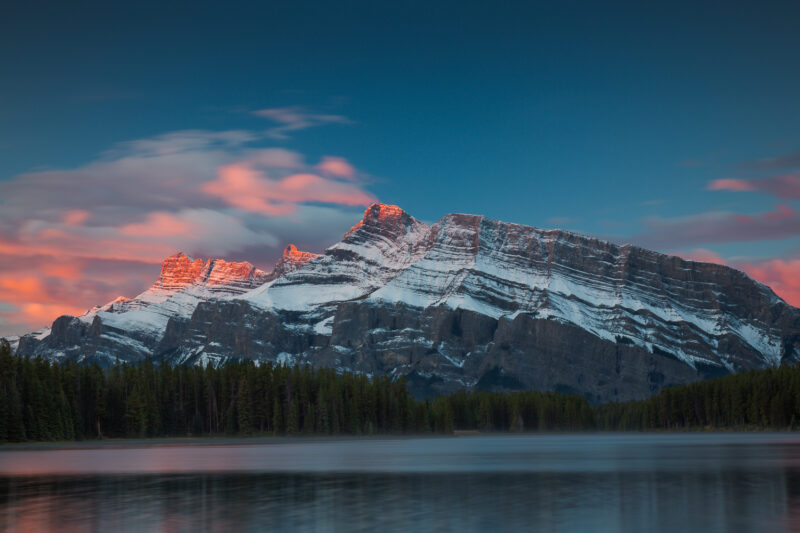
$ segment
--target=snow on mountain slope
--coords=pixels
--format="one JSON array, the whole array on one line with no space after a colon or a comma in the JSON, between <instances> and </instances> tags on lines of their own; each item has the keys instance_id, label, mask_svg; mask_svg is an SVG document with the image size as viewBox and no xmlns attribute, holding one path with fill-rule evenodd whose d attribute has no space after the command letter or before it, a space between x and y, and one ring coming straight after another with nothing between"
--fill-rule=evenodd
<instances>
[{"instance_id":1,"label":"snow on mountain slope","mask_svg":"<svg viewBox=\"0 0 800 533\"><path fill-rule=\"evenodd\" d=\"M593 238L559 230L543 230L471 215L450 214L428 227L395 206L377 204L368 208L362 221L352 228L340 242L294 271L249 292L228 297L270 311L284 310L306 312L306 325L315 318L314 333L330 334L333 323L332 315L338 303L361 300L369 304L401 304L418 308L445 307L472 311L498 319L502 317L512 319L521 313L573 324L605 340L626 342L649 350L661 350L694 367L697 363L721 366L730 372L743 365L739 348L730 346L732 339L759 354L764 364L777 365L786 352L779 327L773 327L768 317L753 316L753 309L765 309L782 302L770 289L747 278L743 273L720 265L692 262L629 245L619 246Z\"/></svg>"},{"instance_id":2,"label":"snow on mountain slope","mask_svg":"<svg viewBox=\"0 0 800 533\"><path fill-rule=\"evenodd\" d=\"M429 250L425 256L371 295L370 301L398 303L424 308L442 305L455 309L467 309L496 318L526 313L577 325L599 337L610 340L623 336L632 343L652 350L653 346L671 353L693 366L695 362L722 364L730 371L735 367L735 355L719 351L719 358L710 359L696 341L717 348L721 337L733 335L762 354L766 363L778 364L783 352L780 333L763 318L748 316L748 309L769 306L780 301L769 288L754 282L738 271L717 265L692 262L627 245L621 246L559 230L542 230L470 215L447 215L431 227ZM735 291L728 290L733 282Z\"/></svg>"},{"instance_id":3,"label":"snow on mountain slope","mask_svg":"<svg viewBox=\"0 0 800 533\"><path fill-rule=\"evenodd\" d=\"M77 355L81 359L90 356L110 358L138 358L150 355L163 334L170 319L189 319L199 302L243 293L265 282L270 275L247 262L230 262L219 259L194 259L181 252L163 260L158 280L148 289L132 299L121 296L102 306L98 306L75 318L62 317L57 320L59 333L63 332L69 340L57 335L28 334L20 339L20 351L57 358Z\"/></svg>"},{"instance_id":4,"label":"snow on mountain slope","mask_svg":"<svg viewBox=\"0 0 800 533\"><path fill-rule=\"evenodd\" d=\"M157 283L134 299L120 298L77 318L62 317L53 324L52 333L38 340L28 335L20 339L19 352L54 357L119 357L133 359L148 355L175 363L216 363L230 359L306 363L371 374L407 375L422 394L466 388L539 388L581 392L599 401L640 398L665 386L749 368L759 368L800 360L800 312L784 303L769 288L726 266L688 261L628 245L622 246L562 230L544 230L472 215L449 214L429 227L396 206L375 203L343 238L319 256L288 245L274 270L268 274L247 263L192 259L180 253L165 260Z\"/></svg>"},{"instance_id":5,"label":"snow on mountain slope","mask_svg":"<svg viewBox=\"0 0 800 533\"><path fill-rule=\"evenodd\" d=\"M134 329L156 336L162 334L170 317L188 319L200 301L216 298L241 294L254 287L263 284L270 275L247 262L229 262L219 259L193 259L181 252L163 260L158 280L149 289L132 299L121 297L98 309L93 310L78 318L90 324L97 315L104 324L124 331Z\"/></svg>"},{"instance_id":6,"label":"snow on mountain slope","mask_svg":"<svg viewBox=\"0 0 800 533\"><path fill-rule=\"evenodd\" d=\"M289 244L284 250L281 258L276 265L273 271L266 277L266 281L270 281L283 276L300 268L310 261L319 257L319 254L312 253L298 250L295 245Z\"/></svg>"},{"instance_id":7,"label":"snow on mountain slope","mask_svg":"<svg viewBox=\"0 0 800 533\"><path fill-rule=\"evenodd\" d=\"M424 239L430 228L397 207L383 204L375 204L366 210L364 218L345 235L342 241L327 249L324 254L313 258L302 266L276 279L270 283L234 299L242 299L259 308L304 311L312 311L318 306L329 307L339 302L363 297L377 289L419 259L426 250Z\"/></svg>"}]
</instances>

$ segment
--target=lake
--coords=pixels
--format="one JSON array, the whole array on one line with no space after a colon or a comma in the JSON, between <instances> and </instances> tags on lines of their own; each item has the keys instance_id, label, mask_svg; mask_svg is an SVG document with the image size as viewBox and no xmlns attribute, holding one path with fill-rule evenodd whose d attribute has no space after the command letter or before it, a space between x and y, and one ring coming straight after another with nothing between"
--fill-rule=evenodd
<instances>
[{"instance_id":1,"label":"lake","mask_svg":"<svg viewBox=\"0 0 800 533\"><path fill-rule=\"evenodd\" d=\"M686 434L586 434L504 435L415 438L312 439L247 440L0 447L0 529L27 532L141 532L352 531L589 531L746 531L763 532L800 530L800 436L789 434Z\"/></svg>"}]
</instances>

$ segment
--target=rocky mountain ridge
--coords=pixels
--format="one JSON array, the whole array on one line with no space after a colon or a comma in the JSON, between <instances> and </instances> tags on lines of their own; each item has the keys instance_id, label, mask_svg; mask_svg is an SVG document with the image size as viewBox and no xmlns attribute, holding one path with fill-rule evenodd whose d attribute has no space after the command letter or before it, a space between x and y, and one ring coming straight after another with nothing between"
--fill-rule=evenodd
<instances>
[{"instance_id":1,"label":"rocky mountain ridge","mask_svg":"<svg viewBox=\"0 0 800 533\"><path fill-rule=\"evenodd\" d=\"M420 396L462 389L514 390L523 388L577 392L597 401L639 399L670 385L752 368L761 368L800 360L800 311L784 303L769 288L726 266L689 261L628 245L623 246L561 230L547 230L502 222L475 215L451 214L428 226L396 206L375 203L341 241L319 255L302 252L290 245L271 274L260 271L248 263L193 260L180 253L165 260L158 282L133 300L117 300L79 317L59 317L49 333L21 337L18 352L28 355L107 362L151 357L177 364L214 364L231 359L310 364L376 375L406 376L413 392Z\"/></svg>"}]
</instances>

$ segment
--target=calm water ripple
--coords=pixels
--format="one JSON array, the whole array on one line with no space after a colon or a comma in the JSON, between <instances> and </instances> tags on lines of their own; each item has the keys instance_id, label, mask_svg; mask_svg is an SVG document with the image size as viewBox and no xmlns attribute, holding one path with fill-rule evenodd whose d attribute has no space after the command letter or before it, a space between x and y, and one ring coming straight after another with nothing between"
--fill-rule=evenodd
<instances>
[{"instance_id":1,"label":"calm water ripple","mask_svg":"<svg viewBox=\"0 0 800 533\"><path fill-rule=\"evenodd\" d=\"M726 434L618 435L510 435L440 438L240 441L188 444L0 448L0 529L25 532L170 531L244 532L249 531L687 531L800 531L800 437L789 434Z\"/></svg>"}]
</instances>

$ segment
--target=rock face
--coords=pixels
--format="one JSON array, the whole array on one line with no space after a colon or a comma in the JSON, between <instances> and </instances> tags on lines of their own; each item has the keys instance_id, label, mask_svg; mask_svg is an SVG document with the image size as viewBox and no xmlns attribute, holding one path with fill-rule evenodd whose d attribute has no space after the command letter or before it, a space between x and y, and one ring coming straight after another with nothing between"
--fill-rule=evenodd
<instances>
[{"instance_id":1,"label":"rock face","mask_svg":"<svg viewBox=\"0 0 800 533\"><path fill-rule=\"evenodd\" d=\"M188 319L201 301L241 294L266 282L269 274L246 262L229 262L218 259L205 260L193 259L181 252L163 260L158 280L147 290L133 299L119 297L103 306L94 308L79 317L62 316L54 322L49 335L27 335L20 338L18 352L25 355L39 355L53 359L95 360L104 365L118 361L135 361L154 354L154 349L162 338L168 322L171 318Z\"/></svg>"},{"instance_id":2,"label":"rock face","mask_svg":"<svg viewBox=\"0 0 800 533\"><path fill-rule=\"evenodd\" d=\"M300 268L313 259L319 257L319 254L314 254L309 252L299 251L295 245L291 244L285 248L281 258L272 272L265 279L265 281L270 281L277 278L294 271Z\"/></svg>"},{"instance_id":3,"label":"rock face","mask_svg":"<svg viewBox=\"0 0 800 533\"><path fill-rule=\"evenodd\" d=\"M429 227L395 206L375 203L341 241L317 256L288 245L276 268L269 275L245 263L193 260L180 253L165 260L157 284L132 300L119 299L80 317L60 317L49 333L21 337L19 353L57 358L133 360L147 356L177 364L214 364L233 359L312 364L374 375L406 376L414 395L423 396L463 389L498 390L537 389L581 393L594 402L643 398L667 386L753 368L762 368L800 360L800 311L786 304L767 287L728 267L684 260L628 245L621 246L573 233L511 224L472 215L450 214Z\"/></svg>"}]
</instances>

